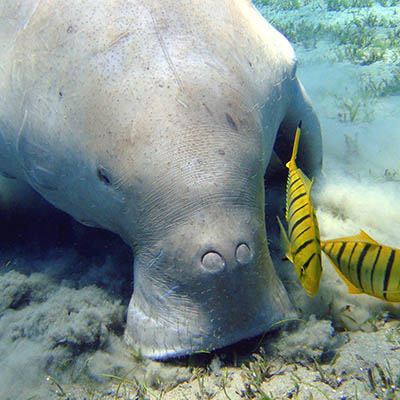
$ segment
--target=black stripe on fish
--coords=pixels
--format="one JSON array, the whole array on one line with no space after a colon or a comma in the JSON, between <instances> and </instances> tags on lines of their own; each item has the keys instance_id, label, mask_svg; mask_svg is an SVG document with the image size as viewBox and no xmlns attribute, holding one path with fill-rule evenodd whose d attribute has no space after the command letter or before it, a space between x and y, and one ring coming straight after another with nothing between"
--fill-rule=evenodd
<instances>
[{"instance_id":1,"label":"black stripe on fish","mask_svg":"<svg viewBox=\"0 0 400 400\"><path fill-rule=\"evenodd\" d=\"M311 240L306 241L300 246L296 249L295 254L296 256L299 253L310 244L313 243L314 239L309 239Z\"/></svg>"},{"instance_id":2,"label":"black stripe on fish","mask_svg":"<svg viewBox=\"0 0 400 400\"><path fill-rule=\"evenodd\" d=\"M385 269L385 273L383 291L383 295L386 300L387 298L387 289L389 281L390 275L392 268L395 256L395 251L396 250L392 249L390 256Z\"/></svg>"},{"instance_id":3,"label":"black stripe on fish","mask_svg":"<svg viewBox=\"0 0 400 400\"><path fill-rule=\"evenodd\" d=\"M289 207L289 211L294 203L295 202L300 198L306 195L306 192L304 192L297 196L293 199L292 200L290 203L288 209Z\"/></svg>"},{"instance_id":4,"label":"black stripe on fish","mask_svg":"<svg viewBox=\"0 0 400 400\"><path fill-rule=\"evenodd\" d=\"M291 239L294 229L305 220L308 218L310 218L310 215L306 215L304 216L295 222L295 223L292 227L289 234L289 239Z\"/></svg>"},{"instance_id":5,"label":"black stripe on fish","mask_svg":"<svg viewBox=\"0 0 400 400\"><path fill-rule=\"evenodd\" d=\"M291 191L291 195L293 195L296 191L304 186L302 183L300 184L296 187L296 188Z\"/></svg>"},{"instance_id":6,"label":"black stripe on fish","mask_svg":"<svg viewBox=\"0 0 400 400\"><path fill-rule=\"evenodd\" d=\"M296 209L291 215L289 219L290 220L294 216L296 212L302 209L307 206L307 203L305 203L305 204Z\"/></svg>"},{"instance_id":7,"label":"black stripe on fish","mask_svg":"<svg viewBox=\"0 0 400 400\"><path fill-rule=\"evenodd\" d=\"M368 250L371 246L369 243L366 243L361 253L357 263L357 276L360 288L364 291L361 280L361 272L363 261L366 255Z\"/></svg>"},{"instance_id":8,"label":"black stripe on fish","mask_svg":"<svg viewBox=\"0 0 400 400\"><path fill-rule=\"evenodd\" d=\"M315 255L315 253L313 253L303 265L302 270L301 268L303 275L306 271L306 270L308 267L312 259Z\"/></svg>"},{"instance_id":9,"label":"black stripe on fish","mask_svg":"<svg viewBox=\"0 0 400 400\"><path fill-rule=\"evenodd\" d=\"M288 189L290 190L293 185L300 180L300 177L296 177L298 178L296 179L292 182L290 184Z\"/></svg>"},{"instance_id":10,"label":"black stripe on fish","mask_svg":"<svg viewBox=\"0 0 400 400\"><path fill-rule=\"evenodd\" d=\"M339 269L341 269L341 265L340 263L341 257L344 251L347 244L347 242L342 242L342 243L337 256L337 261Z\"/></svg>"},{"instance_id":11,"label":"black stripe on fish","mask_svg":"<svg viewBox=\"0 0 400 400\"><path fill-rule=\"evenodd\" d=\"M311 226L309 226L306 228L297 235L293 240L294 242L303 234L307 231L311 229Z\"/></svg>"},{"instance_id":12,"label":"black stripe on fish","mask_svg":"<svg viewBox=\"0 0 400 400\"><path fill-rule=\"evenodd\" d=\"M351 275L351 269L350 271L351 263L351 259L353 256L354 251L357 246L358 242L356 242L353 244L353 248L351 250L349 260L347 263L347 273L350 278Z\"/></svg>"},{"instance_id":13,"label":"black stripe on fish","mask_svg":"<svg viewBox=\"0 0 400 400\"><path fill-rule=\"evenodd\" d=\"M382 246L379 246L378 249L378 251L372 267L371 272L371 278L370 276L371 282L371 289L372 293L375 293L374 286L374 282L373 275L374 277L375 268L377 264L382 248Z\"/></svg>"},{"instance_id":14,"label":"black stripe on fish","mask_svg":"<svg viewBox=\"0 0 400 400\"><path fill-rule=\"evenodd\" d=\"M348 262L347 269L349 278L351 276L350 273L351 275L350 269L351 263L351 259L353 255L354 251L358 244L358 242L355 242L351 251L350 256Z\"/></svg>"}]
</instances>

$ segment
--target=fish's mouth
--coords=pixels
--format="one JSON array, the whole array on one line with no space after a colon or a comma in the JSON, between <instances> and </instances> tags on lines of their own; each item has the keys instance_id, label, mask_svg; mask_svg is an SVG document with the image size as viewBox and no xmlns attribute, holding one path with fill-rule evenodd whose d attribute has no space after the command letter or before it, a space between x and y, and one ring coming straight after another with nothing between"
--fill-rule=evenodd
<instances>
[{"instance_id":1,"label":"fish's mouth","mask_svg":"<svg viewBox=\"0 0 400 400\"><path fill-rule=\"evenodd\" d=\"M296 317L296 313L290 303L285 289L274 271L271 263L272 269L263 267L258 272L256 277L246 273L238 279L240 285L229 285L228 277L215 276L211 285L209 281L191 282L190 289L172 282L161 281L154 276L135 272L135 289L129 305L125 335L126 342L148 358L159 360L187 355L200 351L211 351L263 333L275 323L282 320Z\"/></svg>"}]
</instances>

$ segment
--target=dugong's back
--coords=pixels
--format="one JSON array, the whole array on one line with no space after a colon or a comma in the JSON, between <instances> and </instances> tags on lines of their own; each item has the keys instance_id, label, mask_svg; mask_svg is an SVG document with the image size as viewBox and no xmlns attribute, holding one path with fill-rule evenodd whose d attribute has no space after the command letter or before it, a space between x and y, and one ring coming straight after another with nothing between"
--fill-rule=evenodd
<instances>
[{"instance_id":1,"label":"dugong's back","mask_svg":"<svg viewBox=\"0 0 400 400\"><path fill-rule=\"evenodd\" d=\"M264 218L264 175L279 127L298 118L297 109L307 102L295 77L295 57L291 47L284 37L267 24L247 0L204 0L88 1L68 0L16 1L6 0L0 3L0 170L3 174L25 180L48 200L84 223L109 229L121 235L134 248L134 292L129 308L126 335L127 342L140 346L145 355L158 358L216 348L262 332L272 323L289 315L291 309L285 292L275 273L268 251ZM304 114L305 140L312 110L307 106Z\"/></svg>"},{"instance_id":2,"label":"dugong's back","mask_svg":"<svg viewBox=\"0 0 400 400\"><path fill-rule=\"evenodd\" d=\"M97 180L95 169L114 162L109 159L115 156L122 160L115 174L151 182L155 176L138 176L137 171L153 170L155 160L160 169L169 169L175 155L177 168L183 167L177 152L175 133L170 130L172 124L182 124L182 130L187 130L185 119L190 119L191 129L197 129L197 125L209 125L212 130L235 126L241 122L245 132L258 130L257 121L261 116L262 121L273 134L247 135L246 139L262 146L264 168L268 162L276 132L290 100L295 69L294 53L288 42L257 13L249 1L243 0L214 2L210 0L176 1L84 1L72 0L17 1L7 0L1 3L0 106L0 144L3 150L0 156L0 171L26 180L48 200L83 221L125 234L122 228L100 213L89 217L86 210L102 198L97 194L83 198L79 194L87 188L88 180ZM188 147L205 149L198 136L190 134ZM238 152L234 138L224 136L223 140ZM182 179L174 171L169 178L179 184ZM224 167L211 162L204 166L210 172L210 165L219 168ZM156 145L163 156L153 155ZM130 150L135 144L134 155Z\"/></svg>"}]
</instances>

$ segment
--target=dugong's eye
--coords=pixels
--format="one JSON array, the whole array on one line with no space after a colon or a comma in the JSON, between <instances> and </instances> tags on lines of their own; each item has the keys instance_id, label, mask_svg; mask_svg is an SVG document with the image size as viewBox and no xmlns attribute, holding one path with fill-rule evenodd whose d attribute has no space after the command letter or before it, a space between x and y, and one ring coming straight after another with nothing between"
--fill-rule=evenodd
<instances>
[{"instance_id":1,"label":"dugong's eye","mask_svg":"<svg viewBox=\"0 0 400 400\"><path fill-rule=\"evenodd\" d=\"M101 181L103 181L105 184L110 185L112 184L111 179L109 174L104 167L100 165L97 169L97 175Z\"/></svg>"}]
</instances>

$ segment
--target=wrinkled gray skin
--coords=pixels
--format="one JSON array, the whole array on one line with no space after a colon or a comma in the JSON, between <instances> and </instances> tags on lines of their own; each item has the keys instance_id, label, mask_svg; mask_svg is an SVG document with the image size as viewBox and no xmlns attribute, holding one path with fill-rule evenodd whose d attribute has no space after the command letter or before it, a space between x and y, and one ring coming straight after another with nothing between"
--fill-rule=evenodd
<instances>
[{"instance_id":1,"label":"wrinkled gray skin","mask_svg":"<svg viewBox=\"0 0 400 400\"><path fill-rule=\"evenodd\" d=\"M278 131L280 139L275 147L276 154L283 159L290 153L296 124L303 119L303 130L299 157L305 170L314 174L321 168L321 143L319 123L301 85L295 77L296 66L295 55L287 40L264 20L247 0L130 0L2 0L0 6L0 170L6 176L24 180L50 202L83 223L117 232L132 247L134 254L134 290L129 307L125 337L128 343L140 348L145 356L158 359L221 347L261 333L273 323L294 314L285 290L275 273L269 253L265 228L263 176L269 163Z\"/></svg>"}]
</instances>

